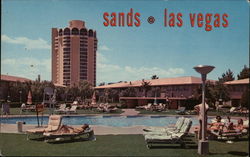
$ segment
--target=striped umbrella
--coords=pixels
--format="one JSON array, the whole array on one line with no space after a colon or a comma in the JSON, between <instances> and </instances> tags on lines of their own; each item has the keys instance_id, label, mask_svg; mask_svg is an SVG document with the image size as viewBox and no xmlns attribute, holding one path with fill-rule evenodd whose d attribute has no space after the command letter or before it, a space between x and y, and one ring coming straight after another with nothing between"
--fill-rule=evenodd
<instances>
[{"instance_id":1,"label":"striped umbrella","mask_svg":"<svg viewBox=\"0 0 250 157\"><path fill-rule=\"evenodd\" d=\"M91 104L94 105L96 104L96 97L95 90L92 97L92 101Z\"/></svg>"},{"instance_id":2,"label":"striped umbrella","mask_svg":"<svg viewBox=\"0 0 250 157\"><path fill-rule=\"evenodd\" d=\"M29 91L28 95L27 104L31 105L32 103L32 98L31 91Z\"/></svg>"}]
</instances>

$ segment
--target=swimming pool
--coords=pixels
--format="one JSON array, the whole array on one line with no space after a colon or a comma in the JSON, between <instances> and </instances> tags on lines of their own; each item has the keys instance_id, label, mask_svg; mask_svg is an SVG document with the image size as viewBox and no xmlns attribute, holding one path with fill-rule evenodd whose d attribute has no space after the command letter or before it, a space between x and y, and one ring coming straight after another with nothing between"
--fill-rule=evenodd
<instances>
[{"instance_id":1,"label":"swimming pool","mask_svg":"<svg viewBox=\"0 0 250 157\"><path fill-rule=\"evenodd\" d=\"M62 123L68 125L80 125L84 124L95 125L100 125L118 127L140 126L164 126L172 124L175 124L178 118L179 117L173 116L63 116ZM22 121L26 123L27 124L32 124L37 125L37 120L36 116L31 116L33 117L16 117L2 118L0 123L16 124L17 121ZM193 123L193 125L197 125L198 121L196 117L188 117L192 119ZM48 116L44 116L43 119L43 124L47 124L48 122ZM41 122L41 116L40 118L40 124Z\"/></svg>"}]
</instances>

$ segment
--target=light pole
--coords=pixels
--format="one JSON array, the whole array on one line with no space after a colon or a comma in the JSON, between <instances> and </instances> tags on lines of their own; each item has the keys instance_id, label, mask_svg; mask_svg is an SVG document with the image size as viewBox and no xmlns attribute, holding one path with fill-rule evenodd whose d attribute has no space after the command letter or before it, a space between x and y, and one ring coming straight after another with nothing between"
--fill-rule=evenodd
<instances>
[{"instance_id":1,"label":"light pole","mask_svg":"<svg viewBox=\"0 0 250 157\"><path fill-rule=\"evenodd\" d=\"M22 103L22 91L21 90L19 91L20 97L20 103Z\"/></svg>"},{"instance_id":2,"label":"light pole","mask_svg":"<svg viewBox=\"0 0 250 157\"><path fill-rule=\"evenodd\" d=\"M212 71L215 67L214 66L202 65L197 65L199 66L195 66L194 68L197 72L201 74L202 82L202 104L200 112L201 120L201 125L200 130L201 134L201 138L199 138L198 147L198 152L200 155L204 155L209 153L209 144L207 138L206 140L207 123L207 118L205 106L205 83L207 74Z\"/></svg>"}]
</instances>

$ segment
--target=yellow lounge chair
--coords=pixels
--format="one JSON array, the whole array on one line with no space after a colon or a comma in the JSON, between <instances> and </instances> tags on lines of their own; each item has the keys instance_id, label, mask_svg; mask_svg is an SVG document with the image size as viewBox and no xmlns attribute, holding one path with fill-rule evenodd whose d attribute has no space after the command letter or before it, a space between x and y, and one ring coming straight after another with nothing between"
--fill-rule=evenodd
<instances>
[{"instance_id":1,"label":"yellow lounge chair","mask_svg":"<svg viewBox=\"0 0 250 157\"><path fill-rule=\"evenodd\" d=\"M58 115L52 115L49 117L48 126L45 128L39 128L31 129L26 131L27 137L27 139L30 139L30 135L41 135L45 132L50 132L57 131L59 128L61 124L62 118L62 116Z\"/></svg>"}]
</instances>

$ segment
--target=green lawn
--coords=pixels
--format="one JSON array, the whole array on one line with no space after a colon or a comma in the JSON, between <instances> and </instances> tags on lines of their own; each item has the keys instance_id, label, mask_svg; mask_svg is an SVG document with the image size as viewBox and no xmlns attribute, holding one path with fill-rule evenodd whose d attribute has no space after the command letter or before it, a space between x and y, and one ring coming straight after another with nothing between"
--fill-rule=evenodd
<instances>
[{"instance_id":1,"label":"green lawn","mask_svg":"<svg viewBox=\"0 0 250 157\"><path fill-rule=\"evenodd\" d=\"M164 157L173 156L199 156L197 153L197 146L196 142L193 137L188 137L186 148L181 148L180 145L174 145L174 144L158 146L152 149L147 149L145 143L144 139L142 135L108 135L96 136L97 140L95 141L82 141L78 140L58 143L46 143L42 141L31 140L27 141L26 139L26 135L20 134L5 134L1 133L0 136L0 147L1 151L4 156L70 156L166 156ZM210 152L210 156L214 157L233 156L247 156L249 152L248 151L248 147L249 143L247 138L243 138L242 140L236 141L232 144L228 144L223 141L209 141Z\"/></svg>"}]
</instances>

